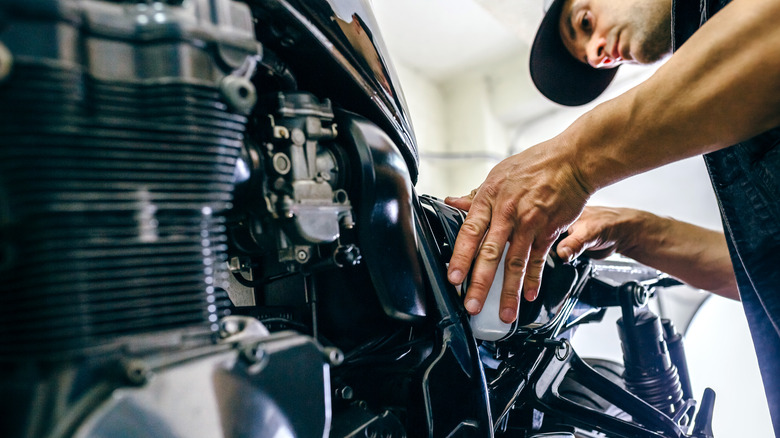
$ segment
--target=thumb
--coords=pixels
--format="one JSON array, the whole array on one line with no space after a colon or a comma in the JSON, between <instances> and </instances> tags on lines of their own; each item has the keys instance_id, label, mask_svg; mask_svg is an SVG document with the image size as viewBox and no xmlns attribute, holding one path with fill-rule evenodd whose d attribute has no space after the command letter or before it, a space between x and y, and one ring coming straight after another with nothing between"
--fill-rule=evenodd
<instances>
[{"instance_id":1,"label":"thumb","mask_svg":"<svg viewBox=\"0 0 780 438\"><path fill-rule=\"evenodd\" d=\"M585 250L583 241L570 229L568 235L558 243L556 250L559 257L566 262L570 262L580 255Z\"/></svg>"}]
</instances>

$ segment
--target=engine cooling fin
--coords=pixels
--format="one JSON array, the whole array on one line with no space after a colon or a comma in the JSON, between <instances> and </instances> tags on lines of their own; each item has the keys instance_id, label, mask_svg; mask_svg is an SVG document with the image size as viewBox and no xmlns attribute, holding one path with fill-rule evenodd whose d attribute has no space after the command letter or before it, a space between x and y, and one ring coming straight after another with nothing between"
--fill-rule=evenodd
<instances>
[{"instance_id":1,"label":"engine cooling fin","mask_svg":"<svg viewBox=\"0 0 780 438\"><path fill-rule=\"evenodd\" d=\"M217 266L224 261L225 237L223 221L219 213L230 208L235 166L242 142L245 117L228 112L216 87L180 82L105 83L76 68L19 64L0 90L0 271L3 279L0 294L0 358L76 352L111 345L118 337L191 325L213 325L225 308L217 294L225 278Z\"/></svg>"}]
</instances>

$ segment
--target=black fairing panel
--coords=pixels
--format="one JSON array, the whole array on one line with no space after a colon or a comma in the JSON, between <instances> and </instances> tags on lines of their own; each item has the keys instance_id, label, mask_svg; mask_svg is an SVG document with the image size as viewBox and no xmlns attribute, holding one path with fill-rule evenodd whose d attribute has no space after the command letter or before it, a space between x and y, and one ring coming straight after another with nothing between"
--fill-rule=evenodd
<instances>
[{"instance_id":1,"label":"black fairing panel","mask_svg":"<svg viewBox=\"0 0 780 438\"><path fill-rule=\"evenodd\" d=\"M336 116L341 132L346 132L345 141L350 142L353 188L358 217L357 226L361 251L384 312L391 317L404 320L416 320L426 315L426 309L422 273L418 257L412 203L412 182L405 162L397 147L384 131L369 121L350 113L342 112Z\"/></svg>"}]
</instances>

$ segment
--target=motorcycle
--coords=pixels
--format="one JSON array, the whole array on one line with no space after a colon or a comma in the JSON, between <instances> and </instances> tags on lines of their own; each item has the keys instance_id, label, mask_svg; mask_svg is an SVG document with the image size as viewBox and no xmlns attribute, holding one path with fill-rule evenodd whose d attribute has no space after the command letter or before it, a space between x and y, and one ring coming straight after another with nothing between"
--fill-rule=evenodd
<instances>
[{"instance_id":1,"label":"motorcycle","mask_svg":"<svg viewBox=\"0 0 780 438\"><path fill-rule=\"evenodd\" d=\"M0 434L5 437L493 437L710 437L714 394L708 389L698 404L691 391L680 334L646 307L654 291L676 283L664 274L631 262L606 262L581 258L568 264L549 254L539 300L521 303L518 321L501 325L488 309L471 318L462 307L462 291L446 282L446 265L465 213L413 190L418 171L417 147L401 91L367 0L0 0L0 317ZM579 358L569 341L579 325L601 321L608 307L619 307L624 363Z\"/></svg>"}]
</instances>

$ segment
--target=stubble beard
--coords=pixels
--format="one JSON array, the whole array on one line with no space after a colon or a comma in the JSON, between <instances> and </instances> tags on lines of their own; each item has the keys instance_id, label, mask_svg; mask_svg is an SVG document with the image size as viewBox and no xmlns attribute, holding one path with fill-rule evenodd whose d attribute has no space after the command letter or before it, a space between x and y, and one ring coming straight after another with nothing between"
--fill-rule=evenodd
<instances>
[{"instance_id":1,"label":"stubble beard","mask_svg":"<svg viewBox=\"0 0 780 438\"><path fill-rule=\"evenodd\" d=\"M634 17L646 17L643 23L637 27L637 38L639 51L632 53L634 60L642 64L652 64L662 59L671 52L671 15L669 10L654 8L649 12L646 8L646 3L641 6L636 6L632 12ZM654 20L650 17L659 19Z\"/></svg>"}]
</instances>

